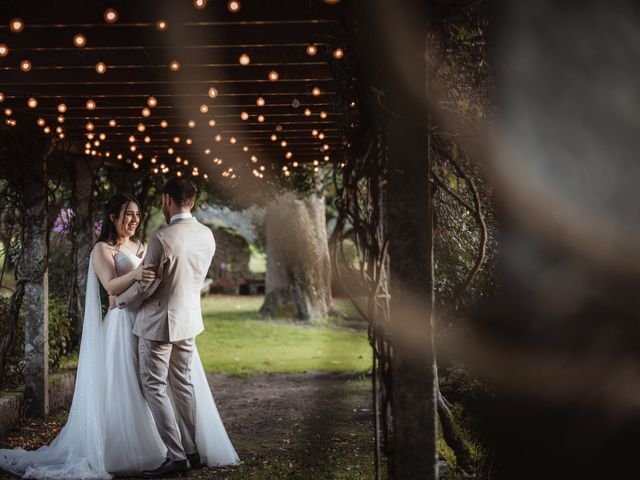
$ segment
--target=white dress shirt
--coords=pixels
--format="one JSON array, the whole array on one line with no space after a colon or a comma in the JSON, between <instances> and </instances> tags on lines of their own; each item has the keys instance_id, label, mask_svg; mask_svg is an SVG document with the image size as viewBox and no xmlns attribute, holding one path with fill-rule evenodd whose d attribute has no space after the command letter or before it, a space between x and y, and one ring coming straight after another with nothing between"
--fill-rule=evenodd
<instances>
[{"instance_id":1,"label":"white dress shirt","mask_svg":"<svg viewBox=\"0 0 640 480\"><path fill-rule=\"evenodd\" d=\"M172 216L169 223L171 223L177 220L181 219L192 218L192 214L189 212L182 212L184 213L179 213Z\"/></svg>"}]
</instances>

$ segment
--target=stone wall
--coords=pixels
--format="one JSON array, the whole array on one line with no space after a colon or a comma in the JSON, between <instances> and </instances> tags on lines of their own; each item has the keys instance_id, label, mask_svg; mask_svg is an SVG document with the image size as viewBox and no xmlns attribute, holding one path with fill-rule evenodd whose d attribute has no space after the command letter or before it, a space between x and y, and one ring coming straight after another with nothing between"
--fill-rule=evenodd
<instances>
[{"instance_id":1,"label":"stone wall","mask_svg":"<svg viewBox=\"0 0 640 480\"><path fill-rule=\"evenodd\" d=\"M75 371L67 371L50 375L49 380L49 408L50 414L70 407L75 385L76 372ZM25 412L24 395L22 391L13 391L11 392L3 392L0 396L0 438L4 438L9 432L13 430L24 416Z\"/></svg>"}]
</instances>

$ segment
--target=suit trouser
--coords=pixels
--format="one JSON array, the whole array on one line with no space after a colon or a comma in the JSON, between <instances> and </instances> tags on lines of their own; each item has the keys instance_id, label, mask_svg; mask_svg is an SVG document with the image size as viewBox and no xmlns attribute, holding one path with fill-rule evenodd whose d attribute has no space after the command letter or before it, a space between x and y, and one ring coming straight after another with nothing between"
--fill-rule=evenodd
<instances>
[{"instance_id":1,"label":"suit trouser","mask_svg":"<svg viewBox=\"0 0 640 480\"><path fill-rule=\"evenodd\" d=\"M195 441L195 400L190 368L195 339L191 338L173 343L164 343L140 338L138 346L140 375L144 394L161 437L168 450L168 456L172 461L186 459L186 454L191 454L197 452ZM172 405L166 385L170 385L174 405Z\"/></svg>"}]
</instances>

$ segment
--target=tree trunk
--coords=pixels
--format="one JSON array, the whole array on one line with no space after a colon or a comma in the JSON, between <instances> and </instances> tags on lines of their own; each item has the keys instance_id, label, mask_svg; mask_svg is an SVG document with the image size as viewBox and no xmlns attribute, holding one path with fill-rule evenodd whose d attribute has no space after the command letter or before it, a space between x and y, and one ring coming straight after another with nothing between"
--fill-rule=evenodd
<instances>
[{"instance_id":1,"label":"tree trunk","mask_svg":"<svg viewBox=\"0 0 640 480\"><path fill-rule=\"evenodd\" d=\"M279 196L267 207L266 222L267 267L266 278L266 298L259 312L263 315L278 318L296 318L304 320L335 315L335 309L331 294L331 273L326 227L324 194L316 193L304 198L298 198L292 193L288 192Z\"/></svg>"},{"instance_id":2,"label":"tree trunk","mask_svg":"<svg viewBox=\"0 0 640 480\"><path fill-rule=\"evenodd\" d=\"M49 410L48 385L48 287L47 264L47 204L46 157L36 156L24 161L29 163L29 174L24 175L24 186L23 193L24 209L21 216L23 249L19 269L19 280L24 282L24 293L23 304L25 320L25 396L27 413L32 416L43 417L47 415Z\"/></svg>"},{"instance_id":3,"label":"tree trunk","mask_svg":"<svg viewBox=\"0 0 640 480\"><path fill-rule=\"evenodd\" d=\"M89 256L95 240L95 230L93 217L92 196L95 167L89 158L81 158L74 162L73 193L72 199L73 217L73 232L72 239L74 255L73 262L75 286L72 296L73 304L69 306L74 310L76 320L75 331L75 338L78 343L81 336L83 319Z\"/></svg>"}]
</instances>

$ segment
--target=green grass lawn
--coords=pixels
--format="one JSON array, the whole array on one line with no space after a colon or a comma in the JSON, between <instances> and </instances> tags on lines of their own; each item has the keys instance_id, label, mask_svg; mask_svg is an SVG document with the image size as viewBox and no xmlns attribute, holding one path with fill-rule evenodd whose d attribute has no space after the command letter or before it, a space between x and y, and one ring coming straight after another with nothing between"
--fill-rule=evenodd
<instances>
[{"instance_id":1,"label":"green grass lawn","mask_svg":"<svg viewBox=\"0 0 640 480\"><path fill-rule=\"evenodd\" d=\"M197 337L197 346L206 371L243 375L268 372L297 373L310 371L329 372L355 372L366 371L371 368L371 351L365 330L343 328L341 320L323 319L317 322L283 321L265 320L257 314L264 297L210 296L203 299L203 316L206 330ZM345 301L337 301L338 309L353 318L353 312Z\"/></svg>"}]
</instances>

